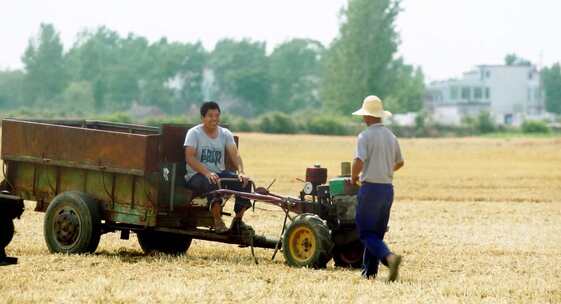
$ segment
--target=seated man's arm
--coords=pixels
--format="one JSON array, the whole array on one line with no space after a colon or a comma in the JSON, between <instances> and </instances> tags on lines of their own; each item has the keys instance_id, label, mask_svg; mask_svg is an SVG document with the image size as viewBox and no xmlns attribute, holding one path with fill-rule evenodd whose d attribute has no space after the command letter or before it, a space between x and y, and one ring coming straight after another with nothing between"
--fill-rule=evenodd
<instances>
[{"instance_id":1,"label":"seated man's arm","mask_svg":"<svg viewBox=\"0 0 561 304\"><path fill-rule=\"evenodd\" d=\"M235 168L238 172L243 174L244 173L243 162L240 155L236 145L232 145L228 145L226 148L229 157L232 161Z\"/></svg>"},{"instance_id":2,"label":"seated man's arm","mask_svg":"<svg viewBox=\"0 0 561 304\"><path fill-rule=\"evenodd\" d=\"M192 169L208 178L212 183L217 183L219 178L218 175L212 172L204 165L200 162L198 160L196 156L196 151L193 147L187 146L185 148L185 158L187 163Z\"/></svg>"},{"instance_id":3,"label":"seated man's arm","mask_svg":"<svg viewBox=\"0 0 561 304\"><path fill-rule=\"evenodd\" d=\"M230 159L231 159L235 167L238 172L238 176L243 183L245 188L245 186L248 181L248 179L245 175L243 164L243 162L236 145L235 144L231 144L226 147L226 150Z\"/></svg>"}]
</instances>

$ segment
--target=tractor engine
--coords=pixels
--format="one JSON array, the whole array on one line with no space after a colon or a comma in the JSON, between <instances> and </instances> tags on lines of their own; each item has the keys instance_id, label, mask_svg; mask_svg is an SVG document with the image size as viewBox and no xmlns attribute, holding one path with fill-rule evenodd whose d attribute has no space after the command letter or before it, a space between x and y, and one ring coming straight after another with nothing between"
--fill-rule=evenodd
<instances>
[{"instance_id":1,"label":"tractor engine","mask_svg":"<svg viewBox=\"0 0 561 304\"><path fill-rule=\"evenodd\" d=\"M327 169L317 165L311 168L306 168L306 179L303 189L300 193L300 198L303 202L307 197L311 197L311 200L319 205L319 211L317 215L326 222L328 227L331 231L331 237L334 245L333 250L333 257L337 266L360 268L362 260L363 246L359 239L355 222L355 210L356 212L358 186L351 183L350 162L343 162L341 165L341 174L337 177L331 179L327 182Z\"/></svg>"}]
</instances>

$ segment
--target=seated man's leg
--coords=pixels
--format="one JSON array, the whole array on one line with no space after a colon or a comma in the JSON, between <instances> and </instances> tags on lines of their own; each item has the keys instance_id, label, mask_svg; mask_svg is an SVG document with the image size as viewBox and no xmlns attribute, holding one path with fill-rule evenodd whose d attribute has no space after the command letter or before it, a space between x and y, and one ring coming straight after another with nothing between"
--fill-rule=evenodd
<instances>
[{"instance_id":1,"label":"seated man's leg","mask_svg":"<svg viewBox=\"0 0 561 304\"><path fill-rule=\"evenodd\" d=\"M210 210L213 217L215 226L216 232L221 233L226 232L227 228L221 218L222 212L222 200L218 196L214 195L207 195L207 199ZM195 192L195 195L202 195L217 189L217 185L211 183L208 178L201 174L197 172L187 183L187 187L191 189Z\"/></svg>"},{"instance_id":2,"label":"seated man's leg","mask_svg":"<svg viewBox=\"0 0 561 304\"><path fill-rule=\"evenodd\" d=\"M241 228L247 228L247 226L243 223L242 219L245 211L251 207L251 203L249 199L244 198L236 196L235 200L235 204L234 208L235 216L232 222L231 228L238 230ZM251 193L251 185L249 182L245 187L241 181L225 181L221 183L224 188L236 191ZM231 172L227 171L223 171L218 175L222 178L237 178L237 175Z\"/></svg>"}]
</instances>

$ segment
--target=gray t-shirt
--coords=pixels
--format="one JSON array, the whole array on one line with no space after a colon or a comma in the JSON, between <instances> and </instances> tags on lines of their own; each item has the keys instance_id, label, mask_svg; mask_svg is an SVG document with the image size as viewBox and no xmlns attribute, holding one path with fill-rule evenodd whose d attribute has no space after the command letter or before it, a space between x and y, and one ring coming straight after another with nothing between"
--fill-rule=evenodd
<instances>
[{"instance_id":1,"label":"gray t-shirt","mask_svg":"<svg viewBox=\"0 0 561 304\"><path fill-rule=\"evenodd\" d=\"M395 135L381 123L377 123L369 126L367 129L360 133L358 137L357 148L355 157L360 159L365 163L360 177L360 182L391 184L393 179L394 166L403 160L399 144Z\"/></svg>"},{"instance_id":2,"label":"gray t-shirt","mask_svg":"<svg viewBox=\"0 0 561 304\"><path fill-rule=\"evenodd\" d=\"M228 129L218 126L218 136L214 139L209 137L203 130L203 125L200 124L188 130L184 143L184 147L190 146L196 150L196 158L212 172L219 173L225 170L225 148L231 145L235 145L234 136ZM185 178L187 182L194 174L198 173L188 165L186 165L187 172Z\"/></svg>"}]
</instances>

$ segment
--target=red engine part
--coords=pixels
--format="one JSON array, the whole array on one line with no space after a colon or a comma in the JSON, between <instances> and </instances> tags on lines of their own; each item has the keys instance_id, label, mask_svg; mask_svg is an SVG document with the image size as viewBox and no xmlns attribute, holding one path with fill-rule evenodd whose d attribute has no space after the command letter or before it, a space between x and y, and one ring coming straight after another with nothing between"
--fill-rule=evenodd
<instances>
[{"instance_id":1,"label":"red engine part","mask_svg":"<svg viewBox=\"0 0 561 304\"><path fill-rule=\"evenodd\" d=\"M319 185L324 184L327 182L327 168L322 168L318 166L310 168L306 168L306 181L311 183L315 186Z\"/></svg>"}]
</instances>

